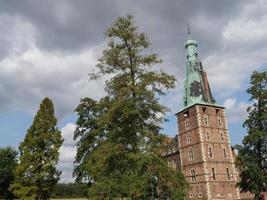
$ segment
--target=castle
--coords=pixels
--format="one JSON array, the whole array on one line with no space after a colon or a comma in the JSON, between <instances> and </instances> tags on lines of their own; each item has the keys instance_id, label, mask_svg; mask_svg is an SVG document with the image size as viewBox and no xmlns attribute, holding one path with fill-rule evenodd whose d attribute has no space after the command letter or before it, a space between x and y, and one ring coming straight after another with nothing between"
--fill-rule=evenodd
<instances>
[{"instance_id":1,"label":"castle","mask_svg":"<svg viewBox=\"0 0 267 200\"><path fill-rule=\"evenodd\" d=\"M201 62L198 56L197 46L197 42L189 37L185 45L186 53L186 76L184 84L184 89L183 106L182 110L177 113L178 134L175 138L177 141L177 150L168 153L165 157L169 160L169 164L177 168L181 169L189 185L188 199L205 199L209 200L222 199L234 200L241 199L251 199L251 194L242 194L236 186L239 177L238 172L235 166L235 154L231 147L227 124L227 120L224 107L217 104L212 94L207 77L206 73L203 69Z\"/></svg>"}]
</instances>

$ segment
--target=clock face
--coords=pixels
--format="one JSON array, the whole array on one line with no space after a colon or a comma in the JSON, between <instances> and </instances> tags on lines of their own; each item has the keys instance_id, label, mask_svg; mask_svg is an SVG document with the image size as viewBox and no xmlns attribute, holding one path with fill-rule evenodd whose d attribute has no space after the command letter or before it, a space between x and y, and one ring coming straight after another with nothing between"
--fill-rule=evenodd
<instances>
[{"instance_id":1,"label":"clock face","mask_svg":"<svg viewBox=\"0 0 267 200\"><path fill-rule=\"evenodd\" d=\"M198 81L193 81L190 85L190 96L198 97L199 96L202 94L202 90L201 83Z\"/></svg>"}]
</instances>

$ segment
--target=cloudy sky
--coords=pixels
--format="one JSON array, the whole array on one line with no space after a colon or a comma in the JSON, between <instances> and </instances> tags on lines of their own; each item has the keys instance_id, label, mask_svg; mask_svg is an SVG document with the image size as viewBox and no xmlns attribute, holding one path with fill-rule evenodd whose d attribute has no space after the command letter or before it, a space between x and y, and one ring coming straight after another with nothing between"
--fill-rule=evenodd
<instances>
[{"instance_id":1,"label":"cloudy sky","mask_svg":"<svg viewBox=\"0 0 267 200\"><path fill-rule=\"evenodd\" d=\"M187 38L187 23L191 26L192 38L198 41L199 49L199 54L208 76L213 93L218 103L226 107L232 144L240 143L246 130L242 128L242 123L246 117L246 109L249 104L249 97L245 92L249 85L249 78L252 71L257 70L262 71L267 69L267 1L261 0L248 1L212 0L195 1L191 0L79 0L26 0L22 1L10 0L2 0L0 4L0 121L0 147L9 145L17 147L27 131L42 99L47 96L53 99L55 106L60 128L65 139L61 152L59 167L63 170L62 181L67 182L72 180L72 164L75 153L74 144L72 140L76 117L74 111L81 98L88 96L98 99L105 94L103 88L103 79L97 82L88 80L88 74L94 67L106 43L103 33L117 17L132 14L140 31L147 33L151 40L152 50L160 55L164 62L160 67L177 77L177 87L160 100L171 108L171 112L166 117L171 120L163 126L166 134L173 135L177 133L174 114L180 109L184 74L184 64L185 60L184 45Z\"/></svg>"}]
</instances>

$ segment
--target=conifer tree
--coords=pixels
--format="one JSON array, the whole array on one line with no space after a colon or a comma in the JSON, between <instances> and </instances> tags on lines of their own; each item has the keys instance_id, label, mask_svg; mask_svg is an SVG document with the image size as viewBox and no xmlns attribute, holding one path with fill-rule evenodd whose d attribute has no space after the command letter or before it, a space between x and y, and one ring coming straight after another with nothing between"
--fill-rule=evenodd
<instances>
[{"instance_id":1,"label":"conifer tree","mask_svg":"<svg viewBox=\"0 0 267 200\"><path fill-rule=\"evenodd\" d=\"M248 191L255 194L255 199L259 199L259 194L262 192L267 191L267 72L253 72L250 83L251 87L246 91L251 95L251 99L250 99L253 103L248 109L249 114L248 117L244 123L244 126L247 127L248 133L243 140L242 145L236 145L238 153L236 164L240 171L240 177L241 179L238 184L244 193Z\"/></svg>"},{"instance_id":2,"label":"conifer tree","mask_svg":"<svg viewBox=\"0 0 267 200\"><path fill-rule=\"evenodd\" d=\"M78 114L77 127L74 137L76 141L77 151L74 174L77 181L85 181L90 185L89 190L89 196L98 199L114 199L119 198L142 199L147 199L156 198L165 199L169 198L178 200L184 198L186 186L187 186L183 177L180 173L173 169L168 167L167 162L162 157L162 153L161 149L165 137L160 132L161 128L161 124L164 120L164 114L168 109L159 103L159 97L166 94L166 91L174 87L175 80L174 76L169 75L163 71L159 71L155 70L155 66L162 62L156 54L147 54L149 51L150 43L147 37L144 33L139 33L136 26L134 25L132 16L126 17L119 17L110 28L108 28L105 34L108 40L108 47L103 51L103 55L99 60L99 64L96 65L97 71L91 74L91 78L95 79L105 76L109 78L106 82L106 88L107 96L103 97L100 101L96 101L90 98L83 98L76 110Z\"/></svg>"},{"instance_id":3,"label":"conifer tree","mask_svg":"<svg viewBox=\"0 0 267 200\"><path fill-rule=\"evenodd\" d=\"M59 179L61 172L56 169L56 165L58 161L59 155L59 149L63 142L60 130L56 127L57 123L57 120L54 115L54 107L51 99L45 98L40 105L40 107L33 121L32 126L28 130L26 135L24 141L20 143L19 147L20 155L19 160L19 164L16 168L15 173L15 181L13 185L12 184L12 189L17 196L21 199L45 200L50 198L51 193L53 188Z\"/></svg>"},{"instance_id":4,"label":"conifer tree","mask_svg":"<svg viewBox=\"0 0 267 200\"><path fill-rule=\"evenodd\" d=\"M15 197L13 193L9 190L12 183L13 183L14 179L14 172L15 168L17 165L17 156L18 152L12 148L10 147L3 147L5 148L0 148L0 199L14 199Z\"/></svg>"}]
</instances>

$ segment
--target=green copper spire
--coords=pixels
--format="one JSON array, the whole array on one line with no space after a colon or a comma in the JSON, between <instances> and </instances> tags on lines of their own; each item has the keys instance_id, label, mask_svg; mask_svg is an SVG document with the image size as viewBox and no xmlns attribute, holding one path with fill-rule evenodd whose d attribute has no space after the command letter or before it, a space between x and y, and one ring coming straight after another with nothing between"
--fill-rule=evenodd
<instances>
[{"instance_id":1,"label":"green copper spire","mask_svg":"<svg viewBox=\"0 0 267 200\"><path fill-rule=\"evenodd\" d=\"M206 72L204 71L201 63L198 57L197 47L197 43L196 41L191 39L190 27L188 25L188 34L189 38L186 43L185 45L186 53L186 76L184 86L184 97L183 99L185 108L192 105L197 103L206 104L214 104L216 103L212 95L207 78Z\"/></svg>"}]
</instances>

